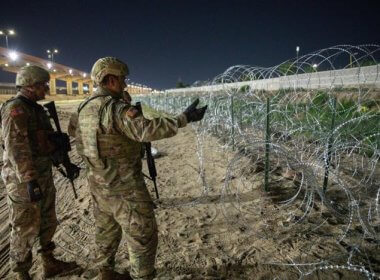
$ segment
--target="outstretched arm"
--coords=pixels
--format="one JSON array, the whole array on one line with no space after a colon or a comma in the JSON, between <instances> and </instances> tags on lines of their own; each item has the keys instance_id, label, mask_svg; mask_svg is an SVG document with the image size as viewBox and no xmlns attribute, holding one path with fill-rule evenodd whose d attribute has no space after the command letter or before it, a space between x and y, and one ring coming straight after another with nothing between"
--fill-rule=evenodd
<instances>
[{"instance_id":1,"label":"outstretched arm","mask_svg":"<svg viewBox=\"0 0 380 280\"><path fill-rule=\"evenodd\" d=\"M140 108L133 106L131 107L125 107L122 111L116 112L115 121L120 132L131 139L138 142L149 142L162 139L171 137L177 134L179 128L186 126L187 122L186 116L183 113L175 117L166 116L158 116L152 119L145 118Z\"/></svg>"}]
</instances>

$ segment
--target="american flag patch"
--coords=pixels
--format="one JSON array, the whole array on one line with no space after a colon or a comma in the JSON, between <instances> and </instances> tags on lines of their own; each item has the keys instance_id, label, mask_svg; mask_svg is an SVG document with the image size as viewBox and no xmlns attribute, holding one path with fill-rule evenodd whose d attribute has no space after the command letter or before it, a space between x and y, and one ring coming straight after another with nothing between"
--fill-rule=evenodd
<instances>
[{"instance_id":1,"label":"american flag patch","mask_svg":"<svg viewBox=\"0 0 380 280\"><path fill-rule=\"evenodd\" d=\"M24 114L24 110L20 107L16 107L12 109L10 113L11 117L15 117L19 115Z\"/></svg>"}]
</instances>

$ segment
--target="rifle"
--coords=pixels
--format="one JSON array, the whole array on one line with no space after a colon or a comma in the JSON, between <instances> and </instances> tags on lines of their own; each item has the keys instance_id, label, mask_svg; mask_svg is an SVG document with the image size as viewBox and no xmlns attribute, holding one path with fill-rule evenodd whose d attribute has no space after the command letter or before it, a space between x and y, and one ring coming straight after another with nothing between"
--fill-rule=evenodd
<instances>
[{"instance_id":1,"label":"rifle","mask_svg":"<svg viewBox=\"0 0 380 280\"><path fill-rule=\"evenodd\" d=\"M146 142L145 144L147 160L147 164L149 172L150 178L147 176L149 179L153 181L154 186L157 199L159 199L159 196L156 182L157 172L154 159L152 155L151 148L151 144L150 142Z\"/></svg>"},{"instance_id":2,"label":"rifle","mask_svg":"<svg viewBox=\"0 0 380 280\"><path fill-rule=\"evenodd\" d=\"M153 182L157 199L159 199L159 197L156 180L157 174L157 170L156 170L154 158L153 158L151 150L151 143L149 142L145 142L144 145L145 145L147 160L147 164L149 172L150 177L144 174L143 175L147 178ZM141 102L136 102L136 103L135 107L140 111L142 111Z\"/></svg>"},{"instance_id":3,"label":"rifle","mask_svg":"<svg viewBox=\"0 0 380 280\"><path fill-rule=\"evenodd\" d=\"M66 133L62 133L54 101L52 101L43 105L49 111L49 117L53 119L57 130L57 132L50 136L58 149L53 153L52 158L53 164L62 175L70 180L75 199L78 198L73 181L78 177L80 172L80 168L76 165L71 162L68 153L71 149L70 141L68 136ZM64 172L63 167L65 170Z\"/></svg>"}]
</instances>

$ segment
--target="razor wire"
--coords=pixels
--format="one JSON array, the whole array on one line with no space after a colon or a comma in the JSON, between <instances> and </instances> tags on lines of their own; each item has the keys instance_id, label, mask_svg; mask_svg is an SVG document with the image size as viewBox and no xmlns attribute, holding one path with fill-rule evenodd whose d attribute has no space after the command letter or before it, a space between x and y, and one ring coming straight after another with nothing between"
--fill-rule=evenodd
<instances>
[{"instance_id":1,"label":"razor wire","mask_svg":"<svg viewBox=\"0 0 380 280\"><path fill-rule=\"evenodd\" d=\"M224 216L231 226L244 229L247 234L258 234L250 220L269 200L280 205L283 212L283 221L290 221L288 228L296 227L313 214L313 208L322 208L338 220L339 232L332 237L337 243L353 239L353 229L360 228L361 235L354 243L367 243L364 247L371 247L372 255L380 241L380 215L379 208L380 186L380 64L380 45L364 45L358 46L340 45L303 55L298 59L291 59L273 67L265 68L240 65L231 67L208 83L201 86L167 91L160 95L140 96L140 100L158 109L178 114L197 97L201 97L201 103L209 106L203 123L194 125L197 134L200 181L203 187L202 194L207 194L208 187L207 174L213 170L203 170L210 154L228 151L236 154L228 163L224 183L220 186L220 198ZM300 278L315 271L333 268L360 271L368 280L380 276L371 269L371 262L366 258L366 263L358 266L352 263L328 262L324 265L312 265L313 269L300 274ZM206 149L203 145L207 138L216 140L220 146ZM269 171L269 193L263 191L265 168ZM259 218L269 221L274 212L267 212ZM269 163L265 163L266 145L269 146ZM252 196L261 190L260 202ZM261 233L262 238L268 238L273 232ZM293 177L291 183L284 183L289 174ZM270 117L270 132L265 128ZM286 193L281 197L276 197L276 192ZM270 101L270 112L265 106ZM322 218L320 226L327 221Z\"/></svg>"},{"instance_id":2,"label":"razor wire","mask_svg":"<svg viewBox=\"0 0 380 280\"><path fill-rule=\"evenodd\" d=\"M212 184L209 180L211 155L229 153L233 155L228 161L223 182L216 186L225 220L233 228L237 228L245 235L264 239L273 238L272 216L280 216L278 223L283 231L301 232L311 236L317 232L321 233L332 217L337 220L337 233L324 237L326 241L332 240L346 249L347 253L340 256L328 256L322 260L316 260L310 255L286 262L270 261L266 263L297 269L300 279L317 271L344 270L357 272L368 279L379 278L378 267L374 269L367 252L374 253L380 241L380 108L379 45L364 45L358 46L340 45L313 52L295 59L290 59L276 66L267 68L241 65L231 67L202 86L168 91L158 94L139 96L135 99L159 110L179 114L197 97L201 97L201 103L209 106L203 122L192 125L196 133L199 181L201 196L186 204L190 207L200 203L210 192ZM94 251L87 246L94 243L94 221L91 215L77 214L74 221L65 216L66 210L75 204L74 199L67 199L66 188L60 188L57 193L57 216L62 218L60 236L55 240L64 253L86 263L95 260ZM268 192L264 191L266 169L268 176ZM318 223L310 225L306 222L312 217ZM311 252L314 247L304 247L303 252ZM210 139L218 145L212 146L206 144ZM267 203L279 206L271 209L266 207ZM352 230L360 228L359 238ZM270 147L266 163L266 147ZM59 184L69 184L59 178ZM178 205L162 205L166 207L175 207ZM270 119L270 131L266 128ZM266 105L269 100L270 111Z\"/></svg>"}]
</instances>

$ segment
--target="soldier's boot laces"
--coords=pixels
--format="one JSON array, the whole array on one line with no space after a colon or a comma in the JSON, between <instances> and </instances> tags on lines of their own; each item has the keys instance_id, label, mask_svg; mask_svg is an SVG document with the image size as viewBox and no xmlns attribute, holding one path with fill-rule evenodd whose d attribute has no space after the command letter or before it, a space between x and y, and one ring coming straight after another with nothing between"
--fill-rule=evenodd
<instances>
[{"instance_id":1,"label":"soldier's boot laces","mask_svg":"<svg viewBox=\"0 0 380 280\"><path fill-rule=\"evenodd\" d=\"M16 279L19 280L30 280L32 279L29 274L28 272L17 272L16 275Z\"/></svg>"},{"instance_id":2,"label":"soldier's boot laces","mask_svg":"<svg viewBox=\"0 0 380 280\"><path fill-rule=\"evenodd\" d=\"M106 268L101 268L99 273L100 275L100 280L133 280L129 274L130 273L121 274L113 270Z\"/></svg>"},{"instance_id":3,"label":"soldier's boot laces","mask_svg":"<svg viewBox=\"0 0 380 280\"><path fill-rule=\"evenodd\" d=\"M79 268L79 266L74 262L66 262L55 259L53 255L51 254L47 254L49 255L42 255L42 259L44 274L45 278L50 278L59 275L63 276L64 275L68 274L73 271Z\"/></svg>"}]
</instances>

